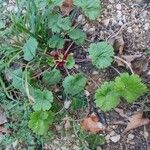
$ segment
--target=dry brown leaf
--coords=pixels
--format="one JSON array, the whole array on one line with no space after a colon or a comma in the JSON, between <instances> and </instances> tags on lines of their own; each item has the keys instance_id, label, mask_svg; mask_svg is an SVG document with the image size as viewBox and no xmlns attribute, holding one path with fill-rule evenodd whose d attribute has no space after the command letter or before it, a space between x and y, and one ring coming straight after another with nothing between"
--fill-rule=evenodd
<instances>
[{"instance_id":1,"label":"dry brown leaf","mask_svg":"<svg viewBox=\"0 0 150 150\"><path fill-rule=\"evenodd\" d=\"M134 55L120 55L120 57L124 60L131 66L132 66L132 61L133 61L137 58L141 57L141 54L137 54L139 55L136 54ZM123 66L126 67L124 66L129 67L127 66L126 65L126 64L118 60L116 61L118 65L119 66Z\"/></svg>"},{"instance_id":2,"label":"dry brown leaf","mask_svg":"<svg viewBox=\"0 0 150 150\"><path fill-rule=\"evenodd\" d=\"M69 15L70 11L71 12L73 5L73 0L64 0L63 4L60 9L61 9L62 13L65 15Z\"/></svg>"},{"instance_id":3,"label":"dry brown leaf","mask_svg":"<svg viewBox=\"0 0 150 150\"><path fill-rule=\"evenodd\" d=\"M129 119L129 117L124 113L123 109L115 108L114 110L122 117L126 117L124 118Z\"/></svg>"},{"instance_id":4,"label":"dry brown leaf","mask_svg":"<svg viewBox=\"0 0 150 150\"><path fill-rule=\"evenodd\" d=\"M92 115L83 119L80 124L81 125L81 129L82 127L83 129L92 133L95 134L101 131L103 131L107 128L103 126L99 121L96 115L94 114L92 114Z\"/></svg>"},{"instance_id":5,"label":"dry brown leaf","mask_svg":"<svg viewBox=\"0 0 150 150\"><path fill-rule=\"evenodd\" d=\"M141 73L146 71L148 68L149 60L150 59L145 56L140 56L142 57L137 57L136 60L135 58L133 62L132 60L132 67L135 73L140 75Z\"/></svg>"},{"instance_id":6,"label":"dry brown leaf","mask_svg":"<svg viewBox=\"0 0 150 150\"><path fill-rule=\"evenodd\" d=\"M7 121L6 117L2 108L0 106L0 125L1 125L7 122Z\"/></svg>"},{"instance_id":7,"label":"dry brown leaf","mask_svg":"<svg viewBox=\"0 0 150 150\"><path fill-rule=\"evenodd\" d=\"M122 36L117 36L115 39L114 44L114 48L117 52L118 51L119 56L123 55L123 52L125 43Z\"/></svg>"},{"instance_id":8,"label":"dry brown leaf","mask_svg":"<svg viewBox=\"0 0 150 150\"><path fill-rule=\"evenodd\" d=\"M121 57L131 65L131 62L135 60L137 58L141 57L141 54L137 54L139 55L136 54L134 55L122 55Z\"/></svg>"},{"instance_id":9,"label":"dry brown leaf","mask_svg":"<svg viewBox=\"0 0 150 150\"><path fill-rule=\"evenodd\" d=\"M129 123L127 125L126 130L125 128L124 132L128 132L130 130L137 128L141 126L146 125L150 123L150 119L146 118L143 118L143 113L139 112L137 113L130 117L132 118L129 118Z\"/></svg>"}]
</instances>

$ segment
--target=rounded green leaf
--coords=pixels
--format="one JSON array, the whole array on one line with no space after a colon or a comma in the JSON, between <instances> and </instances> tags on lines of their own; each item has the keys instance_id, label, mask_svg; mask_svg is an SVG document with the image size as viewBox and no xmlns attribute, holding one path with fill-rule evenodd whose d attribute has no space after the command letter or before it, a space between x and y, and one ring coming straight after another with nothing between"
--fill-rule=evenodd
<instances>
[{"instance_id":1,"label":"rounded green leaf","mask_svg":"<svg viewBox=\"0 0 150 150\"><path fill-rule=\"evenodd\" d=\"M88 51L90 55L90 57L92 60L93 66L94 64L97 68L101 69L99 68L105 68L111 65L112 61L113 61L114 51L113 47L109 44L106 42L100 42L96 43L92 43L89 48Z\"/></svg>"},{"instance_id":2,"label":"rounded green leaf","mask_svg":"<svg viewBox=\"0 0 150 150\"><path fill-rule=\"evenodd\" d=\"M147 92L147 89L146 85L145 85L141 82L141 78L139 76L134 74L130 75L128 73L124 73L122 74L118 77L116 77L115 81L115 85L114 87L119 94L127 100L127 102L131 103L135 101L140 96L141 96Z\"/></svg>"},{"instance_id":3,"label":"rounded green leaf","mask_svg":"<svg viewBox=\"0 0 150 150\"><path fill-rule=\"evenodd\" d=\"M29 124L28 122L29 129L30 127L33 131L35 133L39 135L43 135L46 134L46 133L48 129L50 124L51 125L53 122L54 114L52 112L42 111L35 111L37 112L33 112L30 117Z\"/></svg>"},{"instance_id":4,"label":"rounded green leaf","mask_svg":"<svg viewBox=\"0 0 150 150\"><path fill-rule=\"evenodd\" d=\"M42 111L49 110L51 108L52 104L51 104L53 101L53 96L52 92L47 90L41 91L40 89L36 89L35 91L34 89L32 94L34 95L32 95L35 101L34 106L33 104L33 108L36 112L37 111L44 110Z\"/></svg>"},{"instance_id":5,"label":"rounded green leaf","mask_svg":"<svg viewBox=\"0 0 150 150\"><path fill-rule=\"evenodd\" d=\"M64 79L63 84L64 90L66 94L68 94L72 95L72 96L77 94L81 92L83 89L84 91L85 84L86 86L86 81L87 81L85 77L81 74L78 74L74 75L73 76L71 75L68 76Z\"/></svg>"},{"instance_id":6,"label":"rounded green leaf","mask_svg":"<svg viewBox=\"0 0 150 150\"><path fill-rule=\"evenodd\" d=\"M77 6L82 8L82 10L87 17L92 20L94 20L99 17L101 8L100 0L74 0L74 4Z\"/></svg>"},{"instance_id":7,"label":"rounded green leaf","mask_svg":"<svg viewBox=\"0 0 150 150\"><path fill-rule=\"evenodd\" d=\"M44 82L48 84L48 85L52 85L56 84L60 82L62 76L59 70L55 69L52 70L52 71L44 73L43 76L43 78Z\"/></svg>"},{"instance_id":8,"label":"rounded green leaf","mask_svg":"<svg viewBox=\"0 0 150 150\"><path fill-rule=\"evenodd\" d=\"M75 29L71 30L68 34L71 39L78 45L82 45L84 42L86 38L86 34L80 29Z\"/></svg>"},{"instance_id":9,"label":"rounded green leaf","mask_svg":"<svg viewBox=\"0 0 150 150\"><path fill-rule=\"evenodd\" d=\"M120 102L119 95L115 90L114 92L114 82L106 82L99 88L98 88L95 94L95 97L96 101L95 99L96 105L97 107L101 107L99 108L104 111L108 111L111 110L111 109L116 107L119 103Z\"/></svg>"},{"instance_id":10,"label":"rounded green leaf","mask_svg":"<svg viewBox=\"0 0 150 150\"><path fill-rule=\"evenodd\" d=\"M48 44L50 48L53 48L62 49L64 46L64 39L57 35L54 35L49 39Z\"/></svg>"}]
</instances>

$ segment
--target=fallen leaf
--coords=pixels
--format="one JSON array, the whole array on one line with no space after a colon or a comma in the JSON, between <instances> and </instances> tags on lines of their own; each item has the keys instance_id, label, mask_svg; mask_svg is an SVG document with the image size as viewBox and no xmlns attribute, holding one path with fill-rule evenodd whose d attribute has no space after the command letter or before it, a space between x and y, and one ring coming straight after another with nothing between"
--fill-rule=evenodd
<instances>
[{"instance_id":1,"label":"fallen leaf","mask_svg":"<svg viewBox=\"0 0 150 150\"><path fill-rule=\"evenodd\" d=\"M123 55L123 52L125 43L122 36L118 36L114 38L116 39L115 40L113 46L116 51L118 51L119 56Z\"/></svg>"},{"instance_id":2,"label":"fallen leaf","mask_svg":"<svg viewBox=\"0 0 150 150\"><path fill-rule=\"evenodd\" d=\"M135 60L137 58L141 57L143 55L139 54L134 54L136 55L122 55L121 57L131 65L131 62Z\"/></svg>"},{"instance_id":3,"label":"fallen leaf","mask_svg":"<svg viewBox=\"0 0 150 150\"><path fill-rule=\"evenodd\" d=\"M133 61L137 58L141 57L141 54L137 54L139 55L136 54L134 55L121 55L120 57L124 60L131 66L132 66L132 61ZM125 66L128 68L128 65L127 67L126 64L120 61L121 60L116 60L116 61L119 67L120 66L124 66L125 68Z\"/></svg>"},{"instance_id":4,"label":"fallen leaf","mask_svg":"<svg viewBox=\"0 0 150 150\"><path fill-rule=\"evenodd\" d=\"M146 71L148 67L149 62L149 58L147 58L147 57L143 55L143 56L135 58L133 62L132 60L132 64L130 65L132 65L132 69L133 69L135 73L140 75L141 73Z\"/></svg>"},{"instance_id":5,"label":"fallen leaf","mask_svg":"<svg viewBox=\"0 0 150 150\"><path fill-rule=\"evenodd\" d=\"M129 117L124 113L123 109L115 108L114 110L122 117L126 117L124 118L129 119Z\"/></svg>"},{"instance_id":6,"label":"fallen leaf","mask_svg":"<svg viewBox=\"0 0 150 150\"><path fill-rule=\"evenodd\" d=\"M0 125L1 125L7 122L7 121L6 117L2 108L0 106Z\"/></svg>"},{"instance_id":7,"label":"fallen leaf","mask_svg":"<svg viewBox=\"0 0 150 150\"><path fill-rule=\"evenodd\" d=\"M129 131L130 130L135 129L141 126L146 125L150 123L150 119L146 118L143 118L143 113L139 112L137 113L130 117L132 118L129 118L129 123L127 125L126 130L125 128L124 133Z\"/></svg>"},{"instance_id":8,"label":"fallen leaf","mask_svg":"<svg viewBox=\"0 0 150 150\"><path fill-rule=\"evenodd\" d=\"M99 122L99 120L95 114L92 114L92 115L83 119L80 124L81 125L81 129L82 128L85 130L90 132L94 134L98 133L98 132L106 130L106 128L107 127L103 126L103 124Z\"/></svg>"},{"instance_id":9,"label":"fallen leaf","mask_svg":"<svg viewBox=\"0 0 150 150\"><path fill-rule=\"evenodd\" d=\"M69 15L69 14L73 8L72 9L73 5L73 0L64 0L63 4L60 9L61 9L61 12L65 15Z\"/></svg>"}]
</instances>

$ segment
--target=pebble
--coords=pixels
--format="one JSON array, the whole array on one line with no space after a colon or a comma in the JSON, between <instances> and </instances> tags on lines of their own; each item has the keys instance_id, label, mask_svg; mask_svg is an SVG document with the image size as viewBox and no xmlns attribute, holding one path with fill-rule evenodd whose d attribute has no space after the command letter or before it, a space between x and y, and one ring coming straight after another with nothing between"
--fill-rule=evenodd
<instances>
[{"instance_id":1,"label":"pebble","mask_svg":"<svg viewBox=\"0 0 150 150\"><path fill-rule=\"evenodd\" d=\"M80 22L82 21L83 17L82 13L81 15L78 16L77 21Z\"/></svg>"},{"instance_id":2,"label":"pebble","mask_svg":"<svg viewBox=\"0 0 150 150\"><path fill-rule=\"evenodd\" d=\"M109 0L110 3L114 3L114 0Z\"/></svg>"},{"instance_id":3,"label":"pebble","mask_svg":"<svg viewBox=\"0 0 150 150\"><path fill-rule=\"evenodd\" d=\"M119 141L121 137L120 135L114 135L116 136L112 136L110 139L111 141L115 143Z\"/></svg>"},{"instance_id":4,"label":"pebble","mask_svg":"<svg viewBox=\"0 0 150 150\"><path fill-rule=\"evenodd\" d=\"M102 22L102 24L106 27L109 25L110 21L110 19L104 19Z\"/></svg>"},{"instance_id":5,"label":"pebble","mask_svg":"<svg viewBox=\"0 0 150 150\"><path fill-rule=\"evenodd\" d=\"M117 10L121 10L121 4L117 4L116 7Z\"/></svg>"},{"instance_id":6,"label":"pebble","mask_svg":"<svg viewBox=\"0 0 150 150\"><path fill-rule=\"evenodd\" d=\"M95 28L96 27L93 27L89 29L88 32L92 34L93 32L94 34Z\"/></svg>"},{"instance_id":7,"label":"pebble","mask_svg":"<svg viewBox=\"0 0 150 150\"><path fill-rule=\"evenodd\" d=\"M107 142L110 138L110 135L106 135L105 138Z\"/></svg>"},{"instance_id":8,"label":"pebble","mask_svg":"<svg viewBox=\"0 0 150 150\"><path fill-rule=\"evenodd\" d=\"M133 134L129 134L128 136L128 140L133 140L135 136Z\"/></svg>"},{"instance_id":9,"label":"pebble","mask_svg":"<svg viewBox=\"0 0 150 150\"><path fill-rule=\"evenodd\" d=\"M116 134L115 131L111 131L110 134L110 136L114 136Z\"/></svg>"},{"instance_id":10,"label":"pebble","mask_svg":"<svg viewBox=\"0 0 150 150\"><path fill-rule=\"evenodd\" d=\"M89 24L85 24L83 28L83 31L85 31L89 30Z\"/></svg>"},{"instance_id":11,"label":"pebble","mask_svg":"<svg viewBox=\"0 0 150 150\"><path fill-rule=\"evenodd\" d=\"M103 149L99 146L95 149L97 150L101 150Z\"/></svg>"},{"instance_id":12,"label":"pebble","mask_svg":"<svg viewBox=\"0 0 150 150\"><path fill-rule=\"evenodd\" d=\"M118 23L119 26L122 26L123 24L122 20L121 22L120 20Z\"/></svg>"},{"instance_id":13,"label":"pebble","mask_svg":"<svg viewBox=\"0 0 150 150\"><path fill-rule=\"evenodd\" d=\"M100 73L99 72L94 70L92 73L92 75L96 75Z\"/></svg>"},{"instance_id":14,"label":"pebble","mask_svg":"<svg viewBox=\"0 0 150 150\"><path fill-rule=\"evenodd\" d=\"M121 19L122 17L122 12L118 10L117 11L117 17Z\"/></svg>"},{"instance_id":15,"label":"pebble","mask_svg":"<svg viewBox=\"0 0 150 150\"><path fill-rule=\"evenodd\" d=\"M67 109L70 107L71 101L65 101L64 104L64 108Z\"/></svg>"},{"instance_id":16,"label":"pebble","mask_svg":"<svg viewBox=\"0 0 150 150\"><path fill-rule=\"evenodd\" d=\"M127 30L128 33L132 33L132 28L130 27L128 27Z\"/></svg>"},{"instance_id":17,"label":"pebble","mask_svg":"<svg viewBox=\"0 0 150 150\"><path fill-rule=\"evenodd\" d=\"M147 22L144 26L144 30L146 30L146 32L149 28L150 24L148 23Z\"/></svg>"}]
</instances>

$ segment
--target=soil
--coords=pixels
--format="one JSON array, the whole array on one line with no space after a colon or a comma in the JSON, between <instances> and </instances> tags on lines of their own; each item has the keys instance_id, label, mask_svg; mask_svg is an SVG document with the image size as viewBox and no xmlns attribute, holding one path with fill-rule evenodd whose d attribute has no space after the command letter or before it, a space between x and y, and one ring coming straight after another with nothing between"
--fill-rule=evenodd
<instances>
[{"instance_id":1,"label":"soil","mask_svg":"<svg viewBox=\"0 0 150 150\"><path fill-rule=\"evenodd\" d=\"M87 32L88 36L88 42L107 40L109 43L114 42L115 38L119 36L123 38L125 44L124 51L123 50L124 55L131 55L140 54L145 55L145 51L150 48L150 1L148 0L102 0L102 10L100 18L96 21L90 22L85 19L83 15L79 15L76 20L81 23L83 27L83 30ZM145 138L145 133L150 133L149 125L140 127L125 134L122 133L125 127L124 125L110 125L111 129L109 132L104 133L106 139L106 143L102 146L96 149L109 150L144 150L148 150L150 147L150 137ZM115 68L121 72L130 71L123 67L118 67L117 64L113 64L114 68L111 67L106 70L98 70L93 67L91 63L85 62L86 63L77 63L76 68L86 73L89 79L89 82L86 88L87 91L92 95L97 87L97 85L101 85L104 81L108 81L113 79L119 74L113 69ZM50 150L79 150L78 142L73 136L69 139L61 137L56 137L53 143L45 145L45 149ZM120 108L124 110L124 111L129 117L135 112L142 109L142 106L138 105L136 103L132 105L120 104ZM117 121L124 120L124 118L120 117L114 110L106 114L107 123L112 124ZM150 86L150 63L148 62L147 68L140 74L144 81ZM80 54L79 52L76 56L81 59L86 58L86 48L83 47ZM119 134L117 142L113 142L111 137L115 136ZM140 101L144 101L145 97L142 97ZM148 98L148 104L149 102L149 96ZM116 54L118 53L116 50Z\"/></svg>"}]
</instances>

